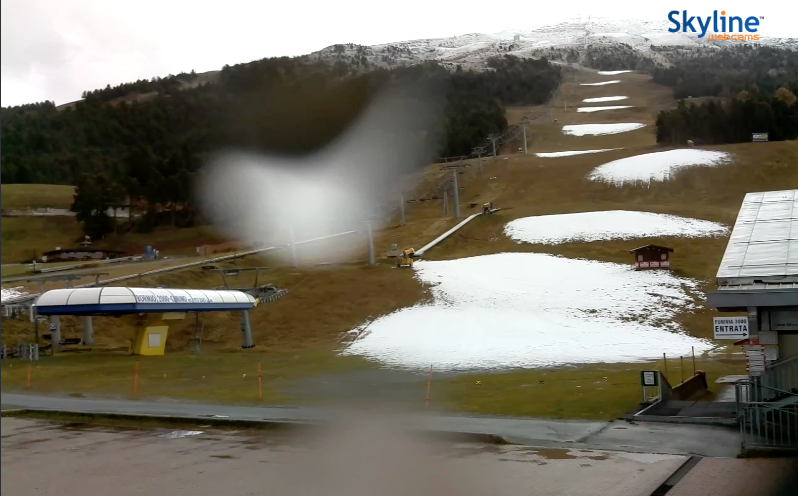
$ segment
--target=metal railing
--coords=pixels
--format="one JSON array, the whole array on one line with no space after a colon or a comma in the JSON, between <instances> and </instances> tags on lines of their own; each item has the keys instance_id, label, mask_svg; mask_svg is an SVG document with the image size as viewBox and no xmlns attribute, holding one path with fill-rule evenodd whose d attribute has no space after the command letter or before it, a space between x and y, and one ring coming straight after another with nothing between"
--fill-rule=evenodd
<instances>
[{"instance_id":1,"label":"metal railing","mask_svg":"<svg viewBox=\"0 0 798 496\"><path fill-rule=\"evenodd\" d=\"M775 396L775 390L781 390L796 393L798 393L798 356L786 360L778 362L768 367L768 369L759 379L760 384L766 388L762 393L766 395L762 400L768 400Z\"/></svg>"},{"instance_id":2,"label":"metal railing","mask_svg":"<svg viewBox=\"0 0 798 496\"><path fill-rule=\"evenodd\" d=\"M743 448L798 448L798 359L793 358L775 364L764 374L736 384L737 413L743 442Z\"/></svg>"},{"instance_id":3,"label":"metal railing","mask_svg":"<svg viewBox=\"0 0 798 496\"><path fill-rule=\"evenodd\" d=\"M39 358L39 345L34 343L35 344L19 344L15 347L9 347L5 345L0 345L0 359L5 360L11 358L15 358L26 359L32 361L37 361Z\"/></svg>"}]
</instances>

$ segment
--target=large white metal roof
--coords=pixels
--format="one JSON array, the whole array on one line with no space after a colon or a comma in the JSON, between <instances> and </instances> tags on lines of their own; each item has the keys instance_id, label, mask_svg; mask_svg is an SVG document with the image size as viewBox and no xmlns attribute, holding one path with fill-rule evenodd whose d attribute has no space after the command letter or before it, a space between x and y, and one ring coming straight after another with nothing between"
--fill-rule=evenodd
<instances>
[{"instance_id":1,"label":"large white metal roof","mask_svg":"<svg viewBox=\"0 0 798 496\"><path fill-rule=\"evenodd\" d=\"M240 291L228 291L183 289L113 287L99 287L95 288L79 288L50 290L42 294L36 302L37 312L44 314L58 312L62 315L67 315L69 311L108 313L134 313L140 311L206 311L251 308L255 302L254 297Z\"/></svg>"},{"instance_id":2,"label":"large white metal roof","mask_svg":"<svg viewBox=\"0 0 798 496\"><path fill-rule=\"evenodd\" d=\"M737 284L751 284L756 281L767 282L779 282L798 281L798 190L777 191L748 193L745 197L717 274L718 285Z\"/></svg>"}]
</instances>

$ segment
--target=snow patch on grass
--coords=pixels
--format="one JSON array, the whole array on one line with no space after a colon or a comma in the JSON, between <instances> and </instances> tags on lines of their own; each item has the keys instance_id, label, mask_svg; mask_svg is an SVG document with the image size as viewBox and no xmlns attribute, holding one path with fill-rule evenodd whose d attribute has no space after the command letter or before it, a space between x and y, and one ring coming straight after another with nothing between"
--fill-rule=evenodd
<instances>
[{"instance_id":1,"label":"snow patch on grass","mask_svg":"<svg viewBox=\"0 0 798 496\"><path fill-rule=\"evenodd\" d=\"M563 133L569 135L577 136L596 135L606 135L622 133L631 131L645 127L645 124L639 123L614 123L610 124L590 124L568 125L563 126Z\"/></svg>"},{"instance_id":2,"label":"snow patch on grass","mask_svg":"<svg viewBox=\"0 0 798 496\"><path fill-rule=\"evenodd\" d=\"M730 155L724 152L694 149L677 149L667 151L644 154L617 160L599 166L588 175L589 179L621 185L628 183L659 181L669 180L671 176L681 170L691 167L699 166L712 167L721 165L729 160Z\"/></svg>"},{"instance_id":3,"label":"snow patch on grass","mask_svg":"<svg viewBox=\"0 0 798 496\"><path fill-rule=\"evenodd\" d=\"M607 110L613 110L630 108L633 106L598 106L596 107L579 107L577 110L578 113L589 113Z\"/></svg>"},{"instance_id":4,"label":"snow patch on grass","mask_svg":"<svg viewBox=\"0 0 798 496\"><path fill-rule=\"evenodd\" d=\"M728 233L728 229L721 224L709 221L647 212L615 210L605 211L536 216L517 219L506 224L504 231L506 235L517 242L536 243L553 245L576 241L587 242L615 239L627 239L668 236L691 237L711 236Z\"/></svg>"},{"instance_id":5,"label":"snow patch on grass","mask_svg":"<svg viewBox=\"0 0 798 496\"><path fill-rule=\"evenodd\" d=\"M697 353L713 348L709 342L682 334L673 317L683 310L696 308L694 294L698 294L698 282L677 277L666 271L635 271L627 265L573 259L533 253L504 253L449 261L418 261L414 267L416 277L425 284L432 284L433 302L403 309L375 320L342 353L361 355L395 366L426 370L431 364L438 370L458 370L521 367L541 367L577 363L621 363L655 359L666 353L676 356L688 352L693 345Z\"/></svg>"},{"instance_id":6,"label":"snow patch on grass","mask_svg":"<svg viewBox=\"0 0 798 496\"><path fill-rule=\"evenodd\" d=\"M623 100L629 98L626 96L607 96L609 97L588 98L583 100L584 103L593 103L613 101L618 101Z\"/></svg>"},{"instance_id":7,"label":"snow patch on grass","mask_svg":"<svg viewBox=\"0 0 798 496\"><path fill-rule=\"evenodd\" d=\"M605 75L609 76L616 75L624 73L628 73L633 72L630 70L619 70L615 71L598 71L597 75Z\"/></svg>"},{"instance_id":8,"label":"snow patch on grass","mask_svg":"<svg viewBox=\"0 0 798 496\"><path fill-rule=\"evenodd\" d=\"M620 148L613 148L611 149L602 149L592 150L572 151L548 152L535 153L536 156L543 158L549 158L571 156L585 154L589 154L615 150Z\"/></svg>"},{"instance_id":9,"label":"snow patch on grass","mask_svg":"<svg viewBox=\"0 0 798 496\"><path fill-rule=\"evenodd\" d=\"M18 287L8 288L4 288L0 289L0 301L4 302L13 300L23 296L30 294L22 289L24 289L23 285Z\"/></svg>"},{"instance_id":10,"label":"snow patch on grass","mask_svg":"<svg viewBox=\"0 0 798 496\"><path fill-rule=\"evenodd\" d=\"M616 84L622 82L619 80L612 80L610 81L599 82L593 83L580 83L580 85L585 86L600 86L612 84Z\"/></svg>"}]
</instances>

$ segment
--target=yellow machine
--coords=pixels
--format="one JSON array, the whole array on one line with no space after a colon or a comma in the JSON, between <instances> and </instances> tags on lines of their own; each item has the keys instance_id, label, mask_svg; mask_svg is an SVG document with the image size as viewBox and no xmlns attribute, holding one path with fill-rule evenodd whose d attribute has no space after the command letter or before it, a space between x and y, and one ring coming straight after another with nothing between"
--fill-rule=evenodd
<instances>
[{"instance_id":1,"label":"yellow machine","mask_svg":"<svg viewBox=\"0 0 798 496\"><path fill-rule=\"evenodd\" d=\"M493 202L487 202L483 204L482 213L484 215L492 214L494 212L499 209L495 209L494 206Z\"/></svg>"},{"instance_id":2,"label":"yellow machine","mask_svg":"<svg viewBox=\"0 0 798 496\"><path fill-rule=\"evenodd\" d=\"M415 254L414 248L410 248L401 252L399 256L399 260L397 263L397 267L412 267Z\"/></svg>"}]
</instances>

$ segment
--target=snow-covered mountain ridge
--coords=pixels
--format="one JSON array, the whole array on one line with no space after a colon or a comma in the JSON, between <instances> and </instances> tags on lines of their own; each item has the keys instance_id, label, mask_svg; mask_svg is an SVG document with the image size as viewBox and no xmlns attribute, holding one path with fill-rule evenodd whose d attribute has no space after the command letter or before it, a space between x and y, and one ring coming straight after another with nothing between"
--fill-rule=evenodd
<instances>
[{"instance_id":1,"label":"snow-covered mountain ridge","mask_svg":"<svg viewBox=\"0 0 798 496\"><path fill-rule=\"evenodd\" d=\"M699 38L697 33L670 33L667 28L671 25L666 21L643 21L631 19L616 19L594 18L585 21L579 18L556 24L524 29L511 29L492 34L473 33L445 38L421 39L369 46L363 46L351 44L333 45L311 54L310 58L333 61L337 59L366 61L368 65L382 67L393 67L429 61L436 61L445 66L461 65L464 69L484 67L485 60L494 56L508 54L523 57L538 57L552 51L568 51L573 50L584 53L588 47L623 47L639 52L641 56L665 62L657 52L666 47L683 48L696 48L701 47L718 48L741 42L721 41L711 41L706 38ZM770 38L764 37L758 42L745 43L798 49L798 38Z\"/></svg>"}]
</instances>

